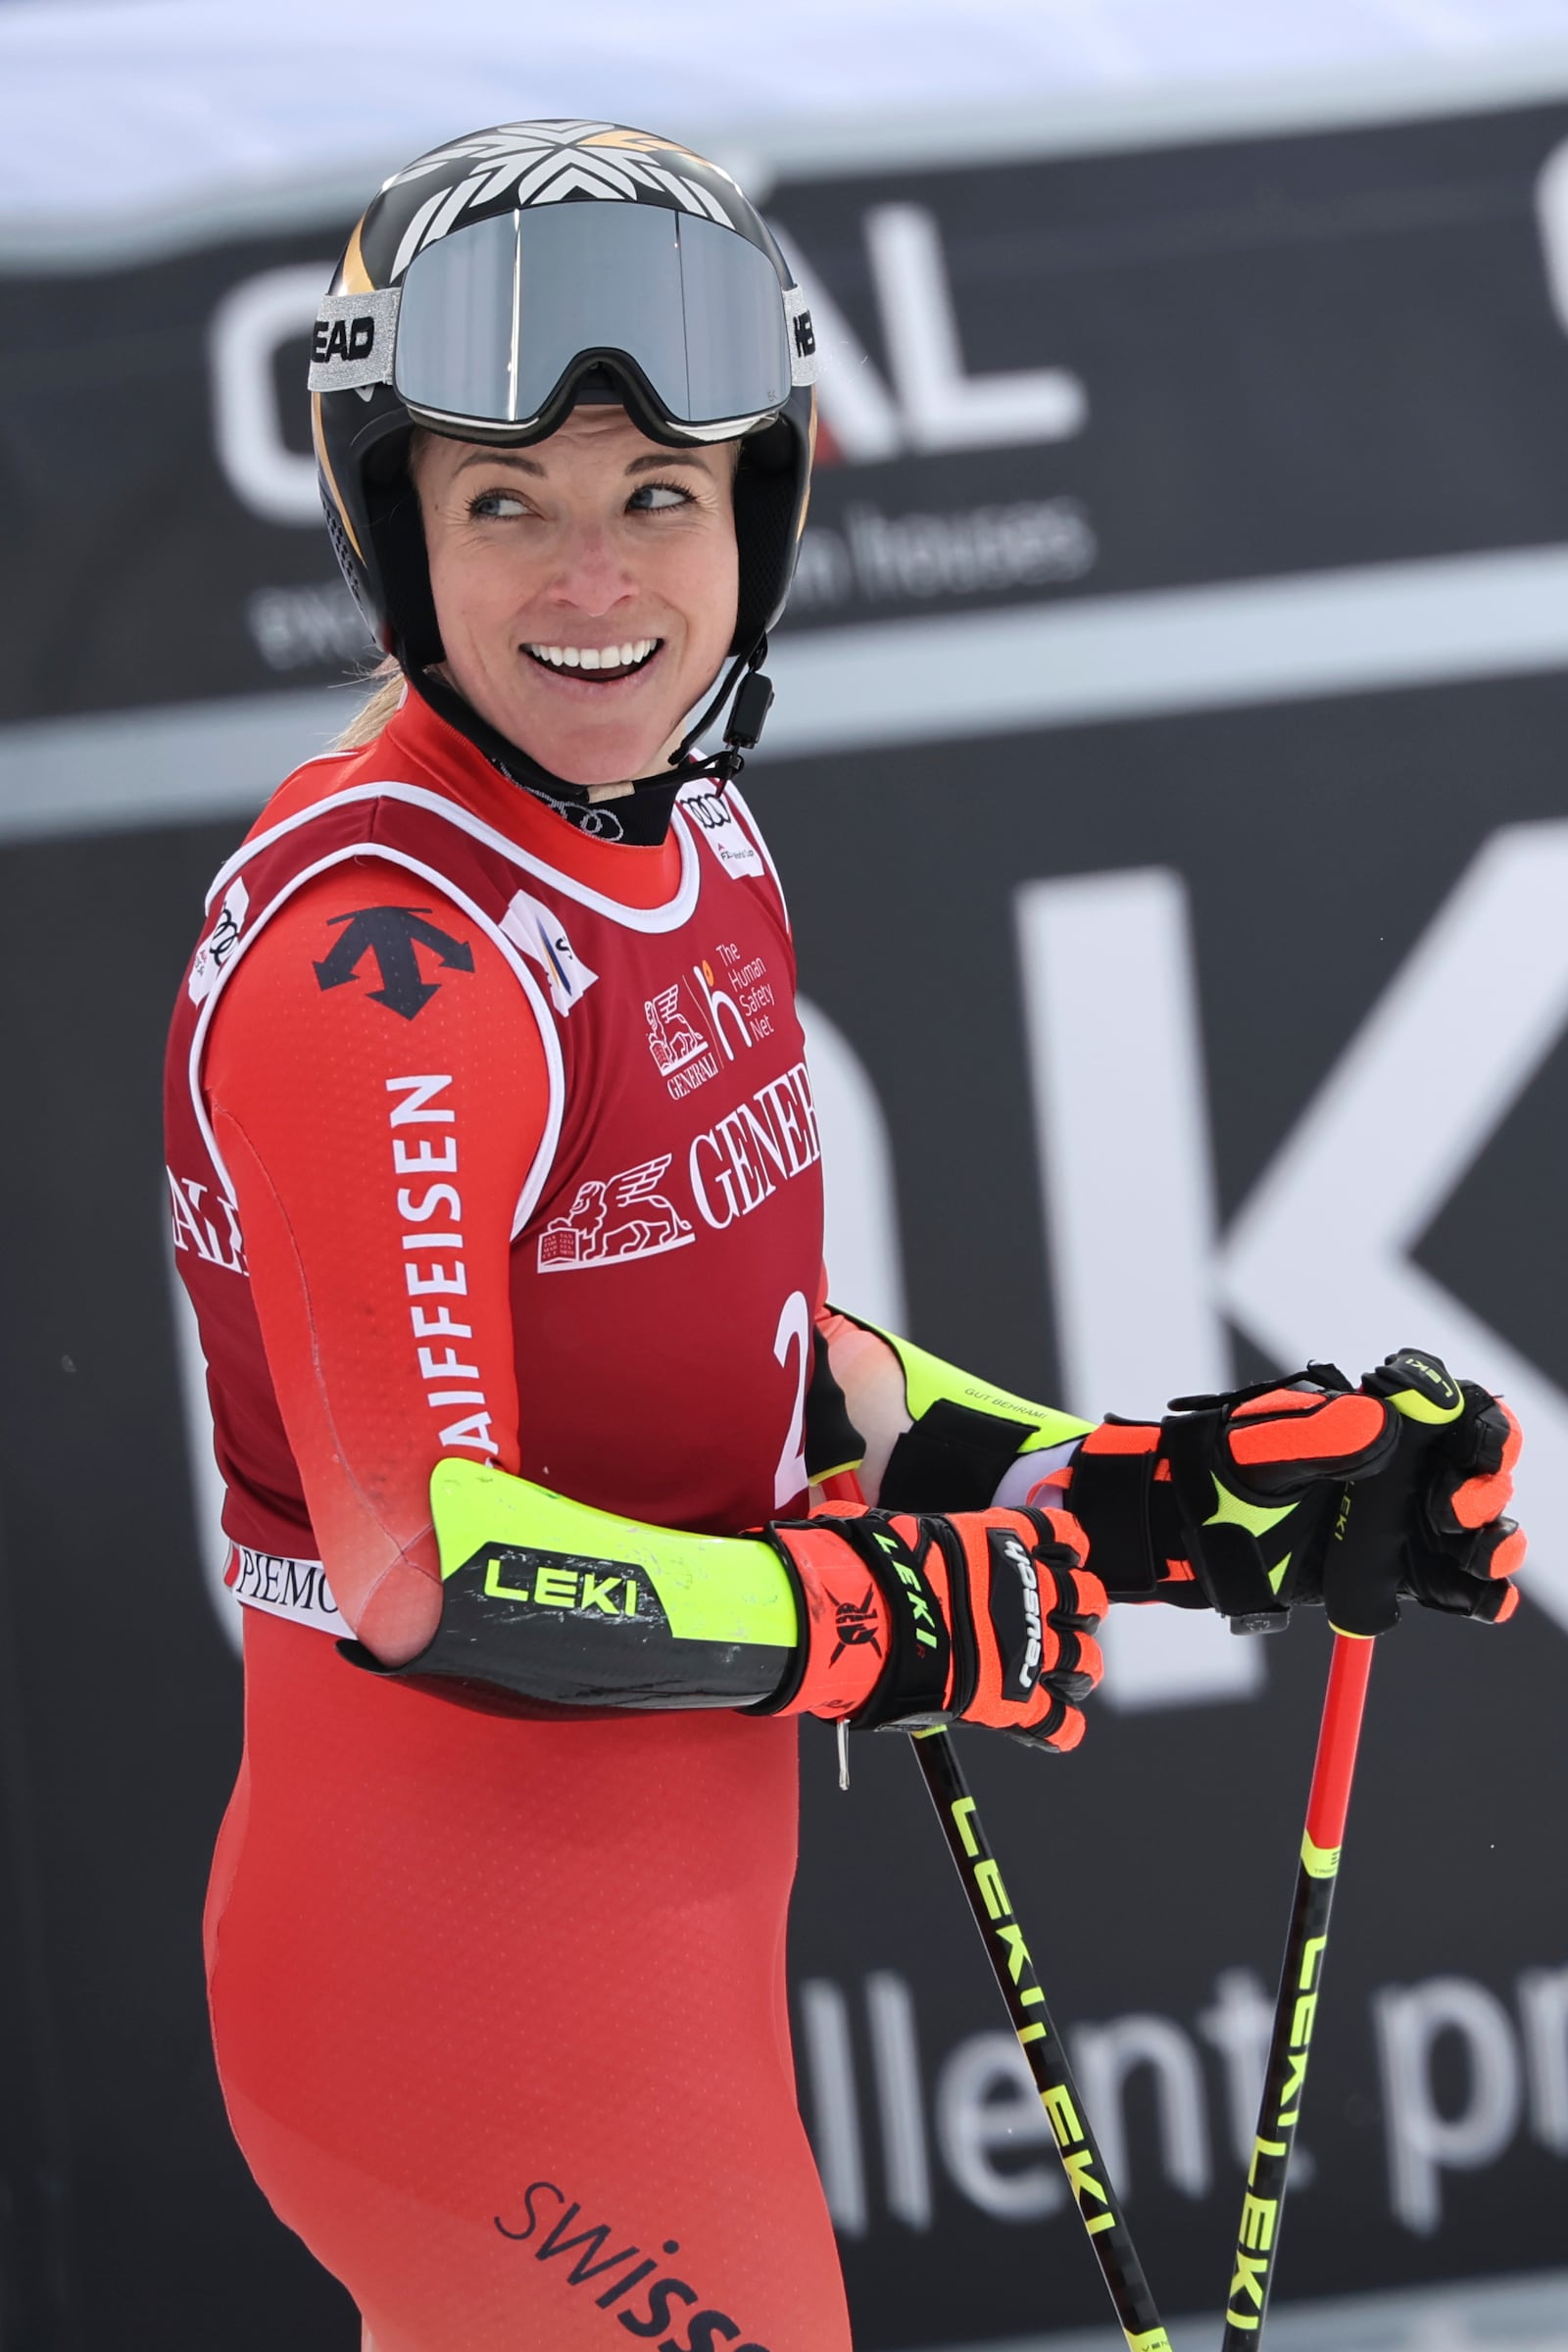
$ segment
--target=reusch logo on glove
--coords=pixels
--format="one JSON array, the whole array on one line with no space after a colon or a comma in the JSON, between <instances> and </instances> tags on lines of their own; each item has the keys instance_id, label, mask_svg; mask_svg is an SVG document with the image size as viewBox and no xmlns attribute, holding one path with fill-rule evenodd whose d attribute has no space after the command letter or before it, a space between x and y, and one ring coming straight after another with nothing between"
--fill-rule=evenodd
<instances>
[{"instance_id":1,"label":"reusch logo on glove","mask_svg":"<svg viewBox=\"0 0 1568 2352\"><path fill-rule=\"evenodd\" d=\"M989 1599L990 1615L1004 1663L1003 1690L1015 1689L1021 1698L1027 1698L1037 1687L1043 1654L1043 1629L1037 1570L1025 1545L1014 1532L992 1529L989 1539L991 1573Z\"/></svg>"}]
</instances>

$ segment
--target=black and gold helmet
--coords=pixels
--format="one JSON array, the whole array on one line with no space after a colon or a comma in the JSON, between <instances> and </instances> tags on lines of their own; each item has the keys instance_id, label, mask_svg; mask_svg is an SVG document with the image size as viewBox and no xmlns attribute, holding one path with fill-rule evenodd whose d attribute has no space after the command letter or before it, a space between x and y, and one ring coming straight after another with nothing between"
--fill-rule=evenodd
<instances>
[{"instance_id":1,"label":"black and gold helmet","mask_svg":"<svg viewBox=\"0 0 1568 2352\"><path fill-rule=\"evenodd\" d=\"M416 671L442 658L419 523L406 464L412 427L516 447L546 437L581 399L617 400L651 438L673 445L744 438L734 493L741 577L733 654L751 661L785 604L806 514L815 426L815 347L808 311L773 237L729 174L677 142L607 122L548 121L505 124L445 143L386 181L353 231L318 317L310 374L314 438L326 519L340 566L379 644Z\"/></svg>"}]
</instances>

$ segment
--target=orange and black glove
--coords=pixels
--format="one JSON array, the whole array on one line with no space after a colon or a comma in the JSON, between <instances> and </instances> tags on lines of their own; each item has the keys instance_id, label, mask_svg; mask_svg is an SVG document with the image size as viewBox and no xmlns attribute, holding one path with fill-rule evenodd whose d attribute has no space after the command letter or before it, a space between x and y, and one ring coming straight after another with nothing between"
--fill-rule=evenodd
<instances>
[{"instance_id":1,"label":"orange and black glove","mask_svg":"<svg viewBox=\"0 0 1568 2352\"><path fill-rule=\"evenodd\" d=\"M895 1515L848 1503L734 1537L698 1535L604 1512L488 1466L456 1456L435 1465L430 1507L440 1546L443 1606L435 1636L416 1656L393 1668L356 1641L338 1646L357 1668L470 1705L638 1710L720 1706L759 1714L812 1713L858 1727L929 1728L956 1719L1012 1733L1039 1746L1067 1750L1083 1737L1080 1707L1103 1671L1094 1635L1107 1605L1081 1529L1064 1509L994 1508L951 1516Z\"/></svg>"},{"instance_id":2,"label":"orange and black glove","mask_svg":"<svg viewBox=\"0 0 1568 2352\"><path fill-rule=\"evenodd\" d=\"M1095 1634L1107 1605L1101 1580L1085 1566L1089 1546L1073 1515L1057 1509L989 1509L947 1516L895 1514L849 1505L829 1505L806 1520L774 1523L763 1532L792 1578L802 1632L789 1674L758 1713L814 1713L864 1728L929 1728L956 1720L1009 1732L1036 1745L1065 1752L1083 1737L1082 1703L1102 1678L1102 1664Z\"/></svg>"},{"instance_id":3,"label":"orange and black glove","mask_svg":"<svg viewBox=\"0 0 1568 2352\"><path fill-rule=\"evenodd\" d=\"M1348 1490L1323 1559L1322 1597L1331 1621L1340 1631L1372 1636L1396 1623L1401 1594L1435 1610L1490 1623L1504 1623L1518 1607L1518 1590L1511 1580L1525 1557L1526 1537L1506 1511L1523 1436L1508 1405L1473 1382L1455 1382L1437 1358L1402 1349L1363 1380L1362 1392L1383 1399L1398 1415L1394 1459L1371 1484Z\"/></svg>"},{"instance_id":4,"label":"orange and black glove","mask_svg":"<svg viewBox=\"0 0 1568 2352\"><path fill-rule=\"evenodd\" d=\"M1519 1429L1506 1405L1473 1383L1457 1383L1437 1358L1406 1348L1390 1357L1355 1389L1330 1364L1222 1396L1178 1398L1158 1424L1107 1420L1085 1437L1074 1462L1068 1495L1111 1599L1164 1601L1218 1610L1241 1632L1283 1625L1297 1601L1325 1604L1337 1629L1370 1635L1395 1622L1401 1592L1431 1607L1494 1623L1510 1616L1518 1598L1509 1578L1524 1554L1524 1538L1504 1513L1519 1446Z\"/></svg>"}]
</instances>

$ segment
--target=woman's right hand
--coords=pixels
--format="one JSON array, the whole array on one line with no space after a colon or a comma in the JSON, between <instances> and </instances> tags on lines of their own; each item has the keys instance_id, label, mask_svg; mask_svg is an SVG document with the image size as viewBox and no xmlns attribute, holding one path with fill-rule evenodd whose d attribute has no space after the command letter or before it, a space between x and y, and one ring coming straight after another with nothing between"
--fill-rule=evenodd
<instances>
[{"instance_id":1,"label":"woman's right hand","mask_svg":"<svg viewBox=\"0 0 1568 2352\"><path fill-rule=\"evenodd\" d=\"M805 1606L805 1637L797 1647L797 1675L762 1712L809 1712L844 1719L860 1729L904 1724L913 1731L956 1720L998 1729L1060 1753L1077 1746L1084 1733L1081 1705L1102 1677L1102 1661L1095 1634L1108 1604L1101 1581L1087 1566L1089 1544L1076 1520L1064 1510L993 1508L948 1515L886 1513L847 1504L826 1506L808 1519L769 1526L766 1538L790 1566Z\"/></svg>"},{"instance_id":2,"label":"woman's right hand","mask_svg":"<svg viewBox=\"0 0 1568 2352\"><path fill-rule=\"evenodd\" d=\"M454 1684L487 1685L537 1701L593 1709L725 1706L763 1714L811 1713L861 1728L900 1724L913 1730L958 1720L1002 1730L1062 1752L1082 1739L1081 1705L1103 1672L1095 1634L1107 1602L1080 1526L1066 1511L996 1508L948 1516L891 1514L843 1503L741 1538L699 1536L608 1514L486 1466L452 1457L438 1464L429 1491L442 1562L437 1622L425 1646L393 1660L379 1647L387 1630L361 1619L359 1643L343 1645L353 1663L461 1697Z\"/></svg>"}]
</instances>

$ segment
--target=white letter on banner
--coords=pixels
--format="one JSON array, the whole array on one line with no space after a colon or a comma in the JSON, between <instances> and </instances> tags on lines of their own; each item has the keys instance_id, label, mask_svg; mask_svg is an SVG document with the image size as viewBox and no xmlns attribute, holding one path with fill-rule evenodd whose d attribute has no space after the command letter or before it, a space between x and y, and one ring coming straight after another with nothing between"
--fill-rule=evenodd
<instances>
[{"instance_id":1,"label":"white letter on banner","mask_svg":"<svg viewBox=\"0 0 1568 2352\"><path fill-rule=\"evenodd\" d=\"M1490 838L1260 1178L1221 1244L1214 1239L1201 1046L1182 881L1170 872L1130 871L1026 885L1017 895L1022 980L1048 1238L1067 1402L1085 1413L1155 1411L1169 1394L1230 1385L1226 1312L1283 1368L1330 1354L1355 1375L1400 1345L1433 1348L1457 1372L1506 1394L1528 1434L1518 1478L1518 1514L1533 1544L1522 1591L1568 1628L1568 1400L1560 1387L1412 1260L1421 1238L1568 1026L1568 822L1505 826ZM1224 1694L1219 1655L1181 1647L1188 1627L1216 1629L1202 1616L1119 1609L1108 1622L1106 1696L1120 1705L1178 1703ZM1232 1642L1230 1690L1245 1696L1262 1668L1253 1642Z\"/></svg>"},{"instance_id":2,"label":"white letter on banner","mask_svg":"<svg viewBox=\"0 0 1568 2352\"><path fill-rule=\"evenodd\" d=\"M1148 2067L1153 2075L1164 2177L1190 2198L1207 2195L1211 2174L1204 2092L1199 2057L1186 2034L1171 2019L1152 2013L1133 2013L1100 2026L1080 2026L1071 2033L1072 2057L1087 2112L1092 2115L1106 2171L1125 2198L1132 2190L1123 2097L1127 2077L1138 2067Z\"/></svg>"},{"instance_id":3,"label":"white letter on banner","mask_svg":"<svg viewBox=\"0 0 1568 2352\"><path fill-rule=\"evenodd\" d=\"M1403 1345L1433 1349L1458 1374L1505 1394L1528 1437L1518 1475L1517 1514L1532 1544L1521 1591L1568 1629L1568 1396L1549 1378L1411 1258L1422 1237L1568 1027L1568 821L1504 826L1488 840L1271 1163L1231 1227L1217 1266L1218 1297L1258 1345L1288 1366L1330 1351L1353 1377ZM1556 1229L1543 1223L1543 1248L1557 1248Z\"/></svg>"},{"instance_id":4,"label":"white letter on banner","mask_svg":"<svg viewBox=\"0 0 1568 2352\"><path fill-rule=\"evenodd\" d=\"M770 223L796 280L807 298L822 365L817 396L823 419L845 460L854 465L872 464L898 455L905 439L895 402L861 343L791 238L774 223Z\"/></svg>"},{"instance_id":5,"label":"white letter on banner","mask_svg":"<svg viewBox=\"0 0 1568 2352\"><path fill-rule=\"evenodd\" d=\"M965 371L936 219L922 207L900 204L873 208L865 218L865 230L881 312L885 341L911 443L918 449L939 450L1040 443L1068 437L1083 429L1088 403L1079 377L1062 368L1007 371L970 378Z\"/></svg>"},{"instance_id":6,"label":"white letter on banner","mask_svg":"<svg viewBox=\"0 0 1568 2352\"><path fill-rule=\"evenodd\" d=\"M932 2227L933 2207L923 2115L922 2083L912 1996L906 1979L892 1971L876 1971L865 1980L865 1999L878 2100L878 2113L888 2209L909 2228L922 2231Z\"/></svg>"},{"instance_id":7,"label":"white letter on banner","mask_svg":"<svg viewBox=\"0 0 1568 2352\"><path fill-rule=\"evenodd\" d=\"M1513 2031L1505 2010L1493 1992L1473 1980L1454 1976L1433 1978L1409 1988L1386 1987L1373 1996L1388 2139L1392 2207L1397 2220L1422 2236L1436 2233L1442 2218L1442 2170L1478 2170L1494 2161L1515 2134L1521 2106L1520 2068ZM1464 2038L1469 2081L1465 2110L1451 2118L1441 2111L1432 2078L1432 2056L1439 2036L1446 2033Z\"/></svg>"},{"instance_id":8,"label":"white letter on banner","mask_svg":"<svg viewBox=\"0 0 1568 2352\"><path fill-rule=\"evenodd\" d=\"M1015 896L1024 1012L1061 1373L1068 1407L1096 1420L1108 1410L1157 1416L1173 1394L1227 1389L1234 1380L1229 1341L1214 1298L1211 1270L1215 1223L1201 1045L1184 885L1174 872L1148 869L1028 884ZM1218 1618L1157 1605L1114 1609L1103 1627L1106 1700L1125 1708L1252 1697L1264 1685L1260 1639L1233 1637Z\"/></svg>"},{"instance_id":9,"label":"white letter on banner","mask_svg":"<svg viewBox=\"0 0 1568 2352\"><path fill-rule=\"evenodd\" d=\"M867 2199L847 2001L840 1987L830 1980L809 1979L800 1984L799 1999L813 2126L811 2141L824 2196L836 2229L846 2235L862 2236L867 2229Z\"/></svg>"},{"instance_id":10,"label":"white letter on banner","mask_svg":"<svg viewBox=\"0 0 1568 2352\"><path fill-rule=\"evenodd\" d=\"M1551 1970L1534 1969L1521 1973L1518 1988L1527 2056L1533 2132L1541 2144L1558 2155L1568 2155L1568 1966Z\"/></svg>"},{"instance_id":11,"label":"white letter on banner","mask_svg":"<svg viewBox=\"0 0 1568 2352\"><path fill-rule=\"evenodd\" d=\"M880 1100L864 1063L843 1033L816 1004L803 998L798 1003L820 1135L825 1205L825 1258L834 1298L851 1311L897 1333L906 1331L898 1206L891 1151Z\"/></svg>"},{"instance_id":12,"label":"white letter on banner","mask_svg":"<svg viewBox=\"0 0 1568 2352\"><path fill-rule=\"evenodd\" d=\"M1537 215L1543 240L1547 284L1559 323L1568 331L1568 140L1552 149L1538 176L1536 192Z\"/></svg>"},{"instance_id":13,"label":"white letter on banner","mask_svg":"<svg viewBox=\"0 0 1568 2352\"><path fill-rule=\"evenodd\" d=\"M1054 2135L1022 2051L1011 2034L992 2030L967 2037L953 2050L942 2068L935 2094L937 2134L947 2168L958 2188L983 2211L1000 2220L1020 2223L1037 2221L1060 2208L1068 2191L1054 2152ZM1054 2150L1050 2158L1026 2168L998 2168L992 2152L1014 2152L1035 2144Z\"/></svg>"},{"instance_id":14,"label":"white letter on banner","mask_svg":"<svg viewBox=\"0 0 1568 2352\"><path fill-rule=\"evenodd\" d=\"M321 509L314 455L291 451L283 439L272 373L274 355L285 342L308 339L320 297L331 275L330 262L270 270L244 280L225 294L213 315L209 334L215 435L220 462L234 493L262 518L278 524L320 526Z\"/></svg>"},{"instance_id":15,"label":"white letter on banner","mask_svg":"<svg viewBox=\"0 0 1568 2352\"><path fill-rule=\"evenodd\" d=\"M1245 2171L1250 2159L1266 2076L1266 2063L1273 2026L1273 2004L1259 1977L1250 1968L1232 1967L1216 1975L1214 2004L1197 2017L1198 2030L1218 2053L1225 2069L1227 2112L1231 2149L1237 2166ZM1303 2148L1298 2140L1293 2151L1291 2178L1293 2193L1301 2185Z\"/></svg>"}]
</instances>

